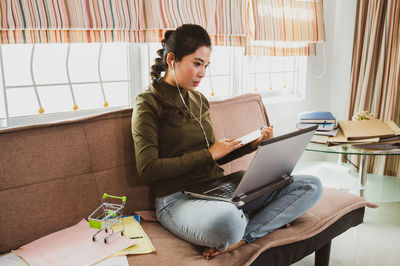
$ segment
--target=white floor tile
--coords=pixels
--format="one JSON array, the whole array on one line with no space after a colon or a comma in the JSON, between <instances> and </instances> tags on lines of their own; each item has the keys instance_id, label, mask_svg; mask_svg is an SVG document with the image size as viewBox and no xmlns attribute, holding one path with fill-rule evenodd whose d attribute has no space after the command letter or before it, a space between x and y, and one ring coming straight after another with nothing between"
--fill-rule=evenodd
<instances>
[{"instance_id":1,"label":"white floor tile","mask_svg":"<svg viewBox=\"0 0 400 266\"><path fill-rule=\"evenodd\" d=\"M395 177L372 175L368 175L366 197L368 201L377 202L380 206L376 209L366 208L364 219L364 223L356 227L352 228L335 238L332 242L330 261L330 266L374 266L378 265L393 266L400 266L400 179ZM311 174L319 177L325 186L341 189L357 194L358 192L358 178L357 174L349 173L346 166L340 166L333 162L315 162L303 161L295 168L295 173L300 174ZM306 257L293 265L299 266L314 265L314 254Z\"/></svg>"}]
</instances>

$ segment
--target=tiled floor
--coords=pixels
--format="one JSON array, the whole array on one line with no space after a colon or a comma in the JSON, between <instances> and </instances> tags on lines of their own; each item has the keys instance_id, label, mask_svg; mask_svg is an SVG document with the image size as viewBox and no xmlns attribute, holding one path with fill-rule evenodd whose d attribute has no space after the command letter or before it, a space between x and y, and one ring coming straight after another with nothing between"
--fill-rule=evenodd
<instances>
[{"instance_id":1,"label":"tiled floor","mask_svg":"<svg viewBox=\"0 0 400 266\"><path fill-rule=\"evenodd\" d=\"M374 209L366 208L364 223L347 231L334 239L332 242L330 261L330 266L374 266L378 265L393 266L400 266L400 179L388 176L368 175L367 181L366 200L379 204L380 208ZM356 174L350 174L345 166L340 166L332 162L312 162L306 161L300 163L296 168L295 173L313 174L321 178L323 185L345 190L355 194L358 194L358 178ZM314 265L314 256L313 254L294 264L298 266Z\"/></svg>"}]
</instances>

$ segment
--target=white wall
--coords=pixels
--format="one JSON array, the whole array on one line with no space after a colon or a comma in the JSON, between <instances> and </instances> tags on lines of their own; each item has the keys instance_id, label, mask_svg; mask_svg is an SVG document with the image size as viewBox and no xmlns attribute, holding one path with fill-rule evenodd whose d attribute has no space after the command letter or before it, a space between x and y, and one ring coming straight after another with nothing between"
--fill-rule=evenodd
<instances>
[{"instance_id":1,"label":"white wall","mask_svg":"<svg viewBox=\"0 0 400 266\"><path fill-rule=\"evenodd\" d=\"M305 100L287 103L271 104L266 105L267 112L274 127L275 133L278 135L294 130L297 119L298 112L305 111L330 111L340 120L347 119L346 115L350 88L351 59L352 55L354 30L357 0L324 0L324 11L326 42L321 44L317 44L317 55L308 58L306 85L306 95ZM326 69L323 75L324 64L324 60ZM324 57L324 45L325 47L325 60Z\"/></svg>"},{"instance_id":2,"label":"white wall","mask_svg":"<svg viewBox=\"0 0 400 266\"><path fill-rule=\"evenodd\" d=\"M350 80L354 37L357 0L337 0L336 3L334 23L335 24L332 41L334 49L331 52L331 72L329 96L330 111L335 114L339 120L348 120L348 110L350 90ZM329 2L333 2L333 0L329 0Z\"/></svg>"}]
</instances>

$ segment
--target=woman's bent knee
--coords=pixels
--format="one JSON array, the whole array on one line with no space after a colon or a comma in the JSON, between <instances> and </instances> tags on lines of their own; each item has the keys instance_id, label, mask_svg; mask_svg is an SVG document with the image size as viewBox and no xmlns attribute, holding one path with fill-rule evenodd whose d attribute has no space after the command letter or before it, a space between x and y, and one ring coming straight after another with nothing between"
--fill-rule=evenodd
<instances>
[{"instance_id":1,"label":"woman's bent knee","mask_svg":"<svg viewBox=\"0 0 400 266\"><path fill-rule=\"evenodd\" d=\"M242 239L248 221L242 210L240 210L234 205L230 203L219 201L185 200L165 209L158 215L161 223L171 232L192 244L204 246L213 247L220 249L224 249L230 245L237 243Z\"/></svg>"},{"instance_id":2,"label":"woman's bent knee","mask_svg":"<svg viewBox=\"0 0 400 266\"><path fill-rule=\"evenodd\" d=\"M248 222L247 218L244 213L240 210L234 205L229 203L223 209L219 209L208 221L209 228L205 229L208 235L208 239L212 240L214 247L222 250L227 248L229 246L238 242L242 239Z\"/></svg>"},{"instance_id":3,"label":"woman's bent knee","mask_svg":"<svg viewBox=\"0 0 400 266\"><path fill-rule=\"evenodd\" d=\"M311 204L313 205L319 200L322 194L323 188L322 184L319 178L316 177L311 175L298 175L300 176L295 176L294 180L297 181L304 183L307 187L307 195Z\"/></svg>"},{"instance_id":4,"label":"woman's bent knee","mask_svg":"<svg viewBox=\"0 0 400 266\"><path fill-rule=\"evenodd\" d=\"M323 188L322 184L319 178L318 178L314 176L310 176L309 178L311 187L312 187L313 197L314 202L317 202L320 198L322 196Z\"/></svg>"}]
</instances>

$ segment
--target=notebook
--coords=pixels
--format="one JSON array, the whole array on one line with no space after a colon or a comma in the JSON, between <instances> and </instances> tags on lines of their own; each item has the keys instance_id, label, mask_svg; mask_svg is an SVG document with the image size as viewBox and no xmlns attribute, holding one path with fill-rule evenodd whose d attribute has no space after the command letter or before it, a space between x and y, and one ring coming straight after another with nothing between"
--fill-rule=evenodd
<instances>
[{"instance_id":1,"label":"notebook","mask_svg":"<svg viewBox=\"0 0 400 266\"><path fill-rule=\"evenodd\" d=\"M395 135L395 133L388 124L377 119L372 120L350 121L340 121L339 124L340 127L347 140L360 139L371 138L382 137L386 137Z\"/></svg>"},{"instance_id":2,"label":"notebook","mask_svg":"<svg viewBox=\"0 0 400 266\"><path fill-rule=\"evenodd\" d=\"M299 119L300 123L336 123L336 119L335 118L332 114L331 112L304 112L299 114Z\"/></svg>"},{"instance_id":3,"label":"notebook","mask_svg":"<svg viewBox=\"0 0 400 266\"><path fill-rule=\"evenodd\" d=\"M240 207L244 206L247 203L272 192L285 186L292 182L292 172L297 163L318 126L314 126L303 129L290 133L266 140L259 146L253 159L249 167L246 171L240 171L225 176L212 182L208 181L202 184L198 184L183 191L184 193L192 196L198 198L231 202Z\"/></svg>"}]
</instances>

